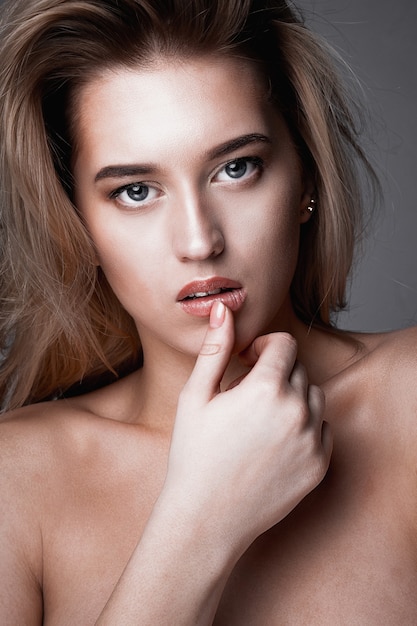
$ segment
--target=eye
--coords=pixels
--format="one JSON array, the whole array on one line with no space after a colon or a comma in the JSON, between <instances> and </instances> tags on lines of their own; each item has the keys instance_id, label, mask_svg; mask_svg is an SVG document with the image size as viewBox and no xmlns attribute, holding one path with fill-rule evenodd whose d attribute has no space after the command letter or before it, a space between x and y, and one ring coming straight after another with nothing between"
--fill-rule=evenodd
<instances>
[{"instance_id":1,"label":"eye","mask_svg":"<svg viewBox=\"0 0 417 626\"><path fill-rule=\"evenodd\" d=\"M216 182L229 182L232 180L236 180L247 179L258 173L262 170L263 163L262 159L255 157L243 157L232 160L222 167L217 173L214 178Z\"/></svg>"},{"instance_id":2,"label":"eye","mask_svg":"<svg viewBox=\"0 0 417 626\"><path fill-rule=\"evenodd\" d=\"M118 188L110 194L110 199L116 199L121 204L129 208L136 208L149 202L157 198L159 194L159 190L144 183L139 182L137 183L132 183Z\"/></svg>"}]
</instances>

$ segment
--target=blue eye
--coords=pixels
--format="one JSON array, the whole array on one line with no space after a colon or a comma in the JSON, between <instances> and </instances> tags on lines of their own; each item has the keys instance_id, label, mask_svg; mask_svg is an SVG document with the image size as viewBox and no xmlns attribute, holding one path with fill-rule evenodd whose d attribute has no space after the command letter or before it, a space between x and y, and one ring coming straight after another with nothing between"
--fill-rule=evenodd
<instances>
[{"instance_id":1,"label":"blue eye","mask_svg":"<svg viewBox=\"0 0 417 626\"><path fill-rule=\"evenodd\" d=\"M255 157L241 157L233 160L224 165L217 173L214 178L216 182L230 182L234 180L248 179L262 171L263 165L262 159Z\"/></svg>"},{"instance_id":2,"label":"blue eye","mask_svg":"<svg viewBox=\"0 0 417 626\"><path fill-rule=\"evenodd\" d=\"M248 169L248 165L247 161L243 160L237 160L227 164L224 169L227 175L231 178L235 178L235 179L243 177L246 173Z\"/></svg>"},{"instance_id":3,"label":"blue eye","mask_svg":"<svg viewBox=\"0 0 417 626\"><path fill-rule=\"evenodd\" d=\"M136 208L157 198L159 191L153 187L150 186L143 183L132 183L117 189L110 194L110 199L116 199L121 204L129 208Z\"/></svg>"},{"instance_id":4,"label":"blue eye","mask_svg":"<svg viewBox=\"0 0 417 626\"><path fill-rule=\"evenodd\" d=\"M126 188L124 193L125 193L131 201L137 202L144 201L148 197L149 193L149 188L145 185L139 184L135 184Z\"/></svg>"}]
</instances>

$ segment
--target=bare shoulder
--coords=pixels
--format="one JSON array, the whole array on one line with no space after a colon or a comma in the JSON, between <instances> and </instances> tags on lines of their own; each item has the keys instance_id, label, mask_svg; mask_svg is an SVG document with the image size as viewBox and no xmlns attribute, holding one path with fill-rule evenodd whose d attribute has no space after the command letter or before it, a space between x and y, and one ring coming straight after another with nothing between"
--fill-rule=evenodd
<instances>
[{"instance_id":1,"label":"bare shoulder","mask_svg":"<svg viewBox=\"0 0 417 626\"><path fill-rule=\"evenodd\" d=\"M55 463L59 457L58 449L60 440L64 442L65 420L65 409L61 403L54 403L50 402L21 408L3 415L0 424L0 478L3 489L10 484L16 496L13 500L14 504L18 502L18 495L30 492L34 495L47 467L53 470Z\"/></svg>"},{"instance_id":2,"label":"bare shoulder","mask_svg":"<svg viewBox=\"0 0 417 626\"><path fill-rule=\"evenodd\" d=\"M378 417L378 423L385 426L386 431L391 433L391 441L397 440L401 445L403 452L409 450L411 458L415 459L415 447L417 443L417 327L410 327L405 329L372 335L358 335L359 340L365 345L364 355L357 363L357 374L358 388L363 392L362 399L366 397L370 399L373 414Z\"/></svg>"},{"instance_id":3,"label":"bare shoulder","mask_svg":"<svg viewBox=\"0 0 417 626\"><path fill-rule=\"evenodd\" d=\"M36 404L22 408L3 415L0 422L0 486L3 498L9 491L10 501L6 511L11 512L18 509L21 502L25 509L25 519L30 520L39 517L39 512L45 499L45 493L58 478L68 459L70 449L75 457L80 455L82 439L87 435L89 428L89 417L81 411L75 410L70 403L63 401Z\"/></svg>"},{"instance_id":4,"label":"bare shoulder","mask_svg":"<svg viewBox=\"0 0 417 626\"><path fill-rule=\"evenodd\" d=\"M73 439L76 433L80 434L86 429L89 416L84 412L73 407L72 403L60 400L30 405L5 414L0 421L0 445L1 449L0 462L4 469L10 465L13 469L13 474L15 478L27 476L40 471L46 467L53 468L55 464L63 461L62 451L66 448L73 447Z\"/></svg>"},{"instance_id":5,"label":"bare shoulder","mask_svg":"<svg viewBox=\"0 0 417 626\"><path fill-rule=\"evenodd\" d=\"M14 411L3 416L0 426L0 497L2 504L2 513L0 517L0 575L3 582L0 588L0 622L5 625L21 623L29 626L42 623L42 564L43 560L41 520L49 482L54 472L54 444L58 436L48 425L52 416L52 407L39 405Z\"/></svg>"},{"instance_id":6,"label":"bare shoulder","mask_svg":"<svg viewBox=\"0 0 417 626\"><path fill-rule=\"evenodd\" d=\"M109 453L109 447L117 446L118 439L126 439L127 430L133 426L126 420L127 411L124 390L116 383L106 388L82 396L30 405L5 414L0 421L0 464L3 477L10 470L10 480L29 481L32 490L38 482L41 489L60 480L64 482L63 474L68 478L82 472L101 456ZM31 481L34 476L42 477L42 481Z\"/></svg>"},{"instance_id":7,"label":"bare shoulder","mask_svg":"<svg viewBox=\"0 0 417 626\"><path fill-rule=\"evenodd\" d=\"M384 377L385 382L389 380L396 384L406 383L412 381L417 382L417 326L404 329L384 333L357 335L357 338L365 345L365 357L367 366L374 370ZM414 391L413 387L410 391Z\"/></svg>"},{"instance_id":8,"label":"bare shoulder","mask_svg":"<svg viewBox=\"0 0 417 626\"><path fill-rule=\"evenodd\" d=\"M101 424L111 427L111 420L105 420L87 411L80 410L73 402L57 401L38 404L22 408L4 415L0 423L0 498L2 503L0 521L0 575L3 582L0 586L0 623L5 625L25 624L29 626L42 624L43 603L42 592L45 559L44 544L49 528L53 526L73 490L83 485L82 476L86 478L86 489L91 489L94 459L98 457Z\"/></svg>"},{"instance_id":9,"label":"bare shoulder","mask_svg":"<svg viewBox=\"0 0 417 626\"><path fill-rule=\"evenodd\" d=\"M53 602L64 597L77 613L79 598L85 602L90 591L94 596L95 604L88 600L88 610L93 612L120 573L137 538L138 526L144 524L165 476L167 444L150 430L132 420L125 420L132 402L125 383L78 397L28 406L5 415L0 423L0 497L2 504L0 524L0 578L7 584L0 585L0 623L6 625L24 624L28 626L42 625L43 601ZM101 562L112 563L105 573L98 571ZM67 609L64 601L58 610ZM90 574L97 571L97 577Z\"/></svg>"},{"instance_id":10,"label":"bare shoulder","mask_svg":"<svg viewBox=\"0 0 417 626\"><path fill-rule=\"evenodd\" d=\"M341 423L346 424L346 420L360 432L363 441L369 434L376 446L377 442L399 458L408 455L410 462L415 463L415 451L417 444L417 326L405 329L383 333L357 333L348 335L353 341L350 346L350 359L345 359L344 364L337 375L327 381L323 387L334 414L342 416Z\"/></svg>"},{"instance_id":11,"label":"bare shoulder","mask_svg":"<svg viewBox=\"0 0 417 626\"><path fill-rule=\"evenodd\" d=\"M370 338L374 338L373 344L376 349L382 349L392 351L398 354L398 356L405 356L408 354L413 358L417 358L416 352L417 338L417 326L413 326L406 328L388 332L365 335L363 336Z\"/></svg>"}]
</instances>

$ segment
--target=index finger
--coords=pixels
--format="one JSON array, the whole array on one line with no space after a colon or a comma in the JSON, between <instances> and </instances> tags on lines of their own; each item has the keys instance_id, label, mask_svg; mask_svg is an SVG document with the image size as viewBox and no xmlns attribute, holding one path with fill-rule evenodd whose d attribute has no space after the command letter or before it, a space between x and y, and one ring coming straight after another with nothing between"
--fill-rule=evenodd
<instances>
[{"instance_id":1,"label":"index finger","mask_svg":"<svg viewBox=\"0 0 417 626\"><path fill-rule=\"evenodd\" d=\"M186 396L188 405L192 404L198 406L210 401L219 391L222 378L230 360L234 343L234 324L232 312L221 303L214 303L210 319L218 312L223 316L220 324L214 326L210 323L193 370L183 390L182 397Z\"/></svg>"}]
</instances>

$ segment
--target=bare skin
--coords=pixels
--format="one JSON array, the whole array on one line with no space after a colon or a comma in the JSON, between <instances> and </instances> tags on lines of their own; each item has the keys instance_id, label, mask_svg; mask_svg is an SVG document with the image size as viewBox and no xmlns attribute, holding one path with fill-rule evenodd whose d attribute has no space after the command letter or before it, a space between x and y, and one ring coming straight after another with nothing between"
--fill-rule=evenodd
<instances>
[{"instance_id":1,"label":"bare skin","mask_svg":"<svg viewBox=\"0 0 417 626\"><path fill-rule=\"evenodd\" d=\"M145 72L119 69L96 78L79 96L78 154L74 167L76 200L96 247L97 259L117 296L136 322L144 351L144 368L113 385L86 396L24 408L6 418L0 429L1 574L0 621L6 625L124 624L196 626L246 624L415 624L417 620L416 490L416 330L349 339L305 327L294 315L288 293L297 260L300 228L312 217L307 209L313 188L281 117L272 106L252 68L236 60L212 58L178 64L160 64ZM225 295L215 293L209 329L207 316L189 315L177 295L190 280L198 293L203 278L209 286L215 276L239 283L246 295L244 305L234 313L218 304ZM328 473L332 444L322 417L332 426L334 449Z\"/></svg>"},{"instance_id":2,"label":"bare skin","mask_svg":"<svg viewBox=\"0 0 417 626\"><path fill-rule=\"evenodd\" d=\"M417 336L414 329L390 336L360 337L365 349L357 361L323 383L326 396L326 419L330 422L334 436L334 446L330 468L323 482L284 520L252 546L235 569L224 594L215 624L373 624L414 624L417 620L417 547L415 523L417 510L416 493L416 391L416 358L412 348ZM398 404L398 396L404 392L405 405Z\"/></svg>"},{"instance_id":3,"label":"bare skin","mask_svg":"<svg viewBox=\"0 0 417 626\"><path fill-rule=\"evenodd\" d=\"M414 624L417 617L415 598L417 583L415 524L416 515L415 402L397 404L396 397L404 389L414 389L416 359L410 347L417 338L415 329L389 335L361 336L362 348L356 354L345 342L314 331L299 342L299 355L314 345L316 358L309 365L310 378L321 383L326 392L326 415L335 437L331 466L323 482L278 524L257 540L237 563L227 581L214 624ZM24 409L2 426L2 478L11 466L9 501L4 509L8 533L1 566L6 584L2 624L94 624L115 586L140 536L164 482L170 437L169 429L129 422L132 401L140 387L140 376L135 375L85 397ZM328 363L345 359L345 367L323 382ZM42 601L46 612L42 623Z\"/></svg>"}]
</instances>

